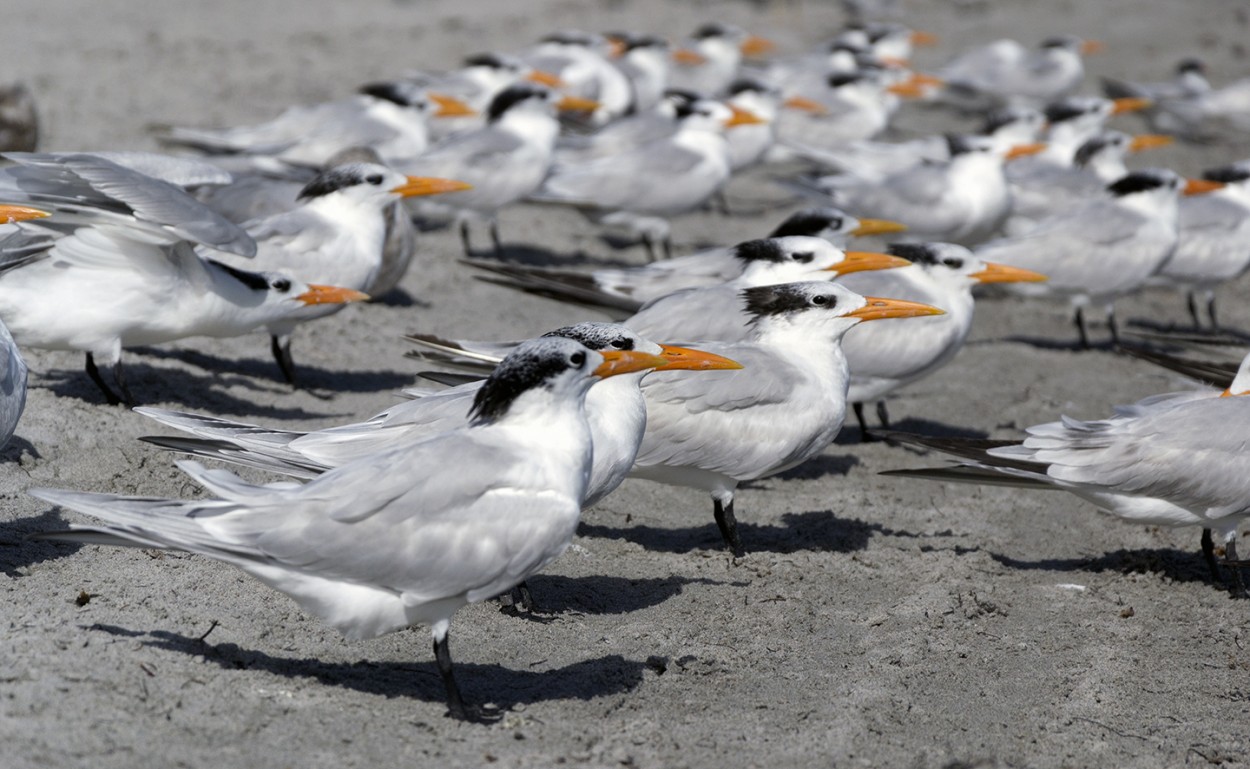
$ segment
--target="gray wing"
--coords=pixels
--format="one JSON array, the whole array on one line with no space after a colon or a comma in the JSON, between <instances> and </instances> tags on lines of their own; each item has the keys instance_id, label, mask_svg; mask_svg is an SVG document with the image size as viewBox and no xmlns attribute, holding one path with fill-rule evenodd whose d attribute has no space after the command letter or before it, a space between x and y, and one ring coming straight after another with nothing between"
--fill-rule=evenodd
<instances>
[{"instance_id":1,"label":"gray wing","mask_svg":"<svg viewBox=\"0 0 1250 769\"><path fill-rule=\"evenodd\" d=\"M629 152L584 163L555 167L535 198L547 200L557 200L609 209L633 209L642 201L648 211L662 206L657 198L665 197L663 186L657 187L657 178L670 180L673 184L681 184L682 175L694 171L703 160L703 156L667 142L655 142Z\"/></svg>"},{"instance_id":2,"label":"gray wing","mask_svg":"<svg viewBox=\"0 0 1250 769\"><path fill-rule=\"evenodd\" d=\"M14 432L25 406L27 385L27 368L16 345L4 324L0 321L0 448L4 447Z\"/></svg>"},{"instance_id":3,"label":"gray wing","mask_svg":"<svg viewBox=\"0 0 1250 769\"><path fill-rule=\"evenodd\" d=\"M708 288L683 290L661 297L646 304L633 316L622 323L645 337L660 340L710 340L730 342L744 339L749 330L748 317L744 312L738 287L715 286Z\"/></svg>"}]
</instances>

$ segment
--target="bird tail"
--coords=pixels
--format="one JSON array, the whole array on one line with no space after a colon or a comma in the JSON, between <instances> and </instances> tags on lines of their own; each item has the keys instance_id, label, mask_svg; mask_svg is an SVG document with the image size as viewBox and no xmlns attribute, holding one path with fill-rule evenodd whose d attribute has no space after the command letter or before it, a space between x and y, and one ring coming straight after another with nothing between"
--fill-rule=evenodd
<instances>
[{"instance_id":1,"label":"bird tail","mask_svg":"<svg viewBox=\"0 0 1250 769\"><path fill-rule=\"evenodd\" d=\"M200 415L143 407L139 407L137 411L165 425L189 433L195 437L167 436L142 436L142 440L165 449L304 478L316 477L327 468L289 448L290 443L304 434L298 432L277 430Z\"/></svg>"},{"instance_id":2,"label":"bird tail","mask_svg":"<svg viewBox=\"0 0 1250 769\"><path fill-rule=\"evenodd\" d=\"M492 274L488 276L478 276L480 280L543 297L603 310L622 319L638 311L642 307L642 302L603 291L591 275L569 271L505 264L486 260L466 259L462 261L472 267Z\"/></svg>"},{"instance_id":3,"label":"bird tail","mask_svg":"<svg viewBox=\"0 0 1250 769\"><path fill-rule=\"evenodd\" d=\"M473 373L490 373L495 367L501 358L497 355L485 351L475 350L461 342L427 334L410 334L405 336L406 340L418 346L419 349L408 351L406 357L432 362L464 370Z\"/></svg>"}]
</instances>

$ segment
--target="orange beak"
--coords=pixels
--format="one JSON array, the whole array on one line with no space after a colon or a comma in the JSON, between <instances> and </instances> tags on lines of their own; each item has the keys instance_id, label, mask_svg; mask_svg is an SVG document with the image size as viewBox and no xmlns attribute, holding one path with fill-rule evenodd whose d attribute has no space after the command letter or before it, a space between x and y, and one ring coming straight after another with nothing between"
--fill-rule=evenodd
<instances>
[{"instance_id":1,"label":"orange beak","mask_svg":"<svg viewBox=\"0 0 1250 769\"><path fill-rule=\"evenodd\" d=\"M603 378L650 369L663 368L669 364L669 360L660 355L630 350L609 350L601 353L604 359L603 363L594 370L594 375Z\"/></svg>"},{"instance_id":2,"label":"orange beak","mask_svg":"<svg viewBox=\"0 0 1250 769\"><path fill-rule=\"evenodd\" d=\"M1046 149L1047 143L1030 143L1012 146L1005 155L1005 160L1012 160L1040 153Z\"/></svg>"},{"instance_id":3,"label":"orange beak","mask_svg":"<svg viewBox=\"0 0 1250 769\"><path fill-rule=\"evenodd\" d=\"M879 219L860 219L858 227L850 233L854 237L864 237L873 235L893 233L907 231L907 226L903 224L887 220Z\"/></svg>"},{"instance_id":4,"label":"orange beak","mask_svg":"<svg viewBox=\"0 0 1250 769\"><path fill-rule=\"evenodd\" d=\"M426 94L438 107L433 117L456 117L475 116L478 112L462 101L453 97L430 92Z\"/></svg>"},{"instance_id":5,"label":"orange beak","mask_svg":"<svg viewBox=\"0 0 1250 769\"><path fill-rule=\"evenodd\" d=\"M1139 111L1149 107L1154 103L1151 99L1136 97L1125 97L1113 100L1112 115L1117 115L1129 112Z\"/></svg>"},{"instance_id":6,"label":"orange beak","mask_svg":"<svg viewBox=\"0 0 1250 769\"><path fill-rule=\"evenodd\" d=\"M430 195L462 191L472 189L472 185L467 183L448 179L412 176L408 176L406 183L391 189L390 192L406 197Z\"/></svg>"},{"instance_id":7,"label":"orange beak","mask_svg":"<svg viewBox=\"0 0 1250 769\"><path fill-rule=\"evenodd\" d=\"M1086 56L1099 54L1105 49L1105 45L1101 42L1097 40L1083 40L1080 49L1081 54Z\"/></svg>"},{"instance_id":8,"label":"orange beak","mask_svg":"<svg viewBox=\"0 0 1250 769\"><path fill-rule=\"evenodd\" d=\"M1222 188L1227 185L1222 182L1213 181L1202 179L1186 179L1186 183L1183 189L1182 194L1186 196L1192 196L1206 194Z\"/></svg>"},{"instance_id":9,"label":"orange beak","mask_svg":"<svg viewBox=\"0 0 1250 769\"><path fill-rule=\"evenodd\" d=\"M1150 149L1168 146L1174 143L1174 138L1168 135L1150 134L1144 134L1133 137L1129 146L1129 151L1134 153Z\"/></svg>"},{"instance_id":10,"label":"orange beak","mask_svg":"<svg viewBox=\"0 0 1250 769\"><path fill-rule=\"evenodd\" d=\"M728 128L739 126L759 124L764 124L768 122L754 113L731 104L727 105L733 114L725 121L724 126Z\"/></svg>"},{"instance_id":11,"label":"orange beak","mask_svg":"<svg viewBox=\"0 0 1250 769\"><path fill-rule=\"evenodd\" d=\"M740 45L740 50L743 56L749 58L755 58L764 56L775 50L776 46L772 41L755 35L749 35Z\"/></svg>"},{"instance_id":12,"label":"orange beak","mask_svg":"<svg viewBox=\"0 0 1250 769\"><path fill-rule=\"evenodd\" d=\"M914 46L919 47L930 46L934 46L938 44L939 40L938 36L929 32L921 30L913 30L910 36L910 43Z\"/></svg>"},{"instance_id":13,"label":"orange beak","mask_svg":"<svg viewBox=\"0 0 1250 769\"><path fill-rule=\"evenodd\" d=\"M660 355L669 362L661 368L667 370L728 370L743 369L742 364L725 357L704 351L661 344L663 351Z\"/></svg>"},{"instance_id":14,"label":"orange beak","mask_svg":"<svg viewBox=\"0 0 1250 769\"><path fill-rule=\"evenodd\" d=\"M616 37L608 37L608 54L610 58L617 59L623 56L627 50L627 45L624 39Z\"/></svg>"},{"instance_id":15,"label":"orange beak","mask_svg":"<svg viewBox=\"0 0 1250 769\"><path fill-rule=\"evenodd\" d=\"M927 95L933 86L933 82L937 78L912 74L907 80L887 86L887 91L900 97L909 99L922 98Z\"/></svg>"},{"instance_id":16,"label":"orange beak","mask_svg":"<svg viewBox=\"0 0 1250 769\"><path fill-rule=\"evenodd\" d=\"M707 59L701 54L693 50L686 48L678 48L672 52L672 57L675 62L683 66L698 66L706 63Z\"/></svg>"},{"instance_id":17,"label":"orange beak","mask_svg":"<svg viewBox=\"0 0 1250 769\"><path fill-rule=\"evenodd\" d=\"M12 204L0 204L0 222L7 223L13 223L50 217L51 213L34 208Z\"/></svg>"},{"instance_id":18,"label":"orange beak","mask_svg":"<svg viewBox=\"0 0 1250 769\"><path fill-rule=\"evenodd\" d=\"M819 103L805 97L795 96L785 100L782 105L783 107L805 111L815 115L824 115L828 113L828 109Z\"/></svg>"},{"instance_id":19,"label":"orange beak","mask_svg":"<svg viewBox=\"0 0 1250 769\"><path fill-rule=\"evenodd\" d=\"M563 112L592 112L600 107L599 102L592 100L574 96L564 95L557 104L557 109Z\"/></svg>"},{"instance_id":20,"label":"orange beak","mask_svg":"<svg viewBox=\"0 0 1250 769\"><path fill-rule=\"evenodd\" d=\"M555 74L539 70L534 70L525 76L526 80L546 86L555 89L563 87L564 85L563 81Z\"/></svg>"},{"instance_id":21,"label":"orange beak","mask_svg":"<svg viewBox=\"0 0 1250 769\"><path fill-rule=\"evenodd\" d=\"M857 272L899 268L912 265L908 260L890 255L871 252L847 251L843 260L825 269L840 276Z\"/></svg>"},{"instance_id":22,"label":"orange beak","mask_svg":"<svg viewBox=\"0 0 1250 769\"><path fill-rule=\"evenodd\" d=\"M1025 269L994 263L987 263L983 269L968 276L981 283L1043 282L1049 279L1045 275Z\"/></svg>"},{"instance_id":23,"label":"orange beak","mask_svg":"<svg viewBox=\"0 0 1250 769\"><path fill-rule=\"evenodd\" d=\"M847 317L854 317L866 321L893 318L903 318L946 314L943 310L926 304L902 300L873 297L864 297L867 303L863 308L847 313Z\"/></svg>"},{"instance_id":24,"label":"orange beak","mask_svg":"<svg viewBox=\"0 0 1250 769\"><path fill-rule=\"evenodd\" d=\"M366 301L370 299L369 295L356 290L340 287L310 284L307 292L295 298L307 305L330 304L340 304L361 301Z\"/></svg>"}]
</instances>

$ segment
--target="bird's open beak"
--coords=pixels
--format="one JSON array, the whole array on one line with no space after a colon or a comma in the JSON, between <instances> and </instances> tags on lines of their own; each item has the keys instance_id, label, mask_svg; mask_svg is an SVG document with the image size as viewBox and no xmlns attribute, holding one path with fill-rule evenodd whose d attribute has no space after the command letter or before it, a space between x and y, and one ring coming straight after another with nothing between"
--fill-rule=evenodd
<instances>
[{"instance_id":1,"label":"bird's open beak","mask_svg":"<svg viewBox=\"0 0 1250 769\"><path fill-rule=\"evenodd\" d=\"M609 350L601 353L605 360L602 364L595 369L594 375L603 378L650 369L663 368L669 364L669 360L661 355L630 350Z\"/></svg>"},{"instance_id":2,"label":"bird's open beak","mask_svg":"<svg viewBox=\"0 0 1250 769\"><path fill-rule=\"evenodd\" d=\"M1099 54L1105 49L1105 45L1101 41L1095 40L1083 40L1080 47L1080 53L1086 56Z\"/></svg>"},{"instance_id":3,"label":"bird's open beak","mask_svg":"<svg viewBox=\"0 0 1250 769\"><path fill-rule=\"evenodd\" d=\"M1151 99L1140 97L1125 97L1112 100L1112 105L1111 115L1117 115L1129 112L1136 112L1150 107L1153 103Z\"/></svg>"},{"instance_id":4,"label":"bird's open beak","mask_svg":"<svg viewBox=\"0 0 1250 769\"><path fill-rule=\"evenodd\" d=\"M1033 143L1021 144L1012 146L1006 153L1005 158L1008 161L1037 154L1043 151L1047 148L1047 143Z\"/></svg>"},{"instance_id":5,"label":"bird's open beak","mask_svg":"<svg viewBox=\"0 0 1250 769\"><path fill-rule=\"evenodd\" d=\"M968 276L981 283L1042 282L1048 280L1047 276L1030 270L996 263L986 263L985 268Z\"/></svg>"},{"instance_id":6,"label":"bird's open beak","mask_svg":"<svg viewBox=\"0 0 1250 769\"><path fill-rule=\"evenodd\" d=\"M902 232L907 230L907 226L897 222L881 219L860 219L858 227L850 233L854 237L865 237L875 235Z\"/></svg>"},{"instance_id":7,"label":"bird's open beak","mask_svg":"<svg viewBox=\"0 0 1250 769\"><path fill-rule=\"evenodd\" d=\"M438 194L462 191L472 189L472 185L467 183L449 179L409 176L406 182L390 190L392 193L407 197Z\"/></svg>"},{"instance_id":8,"label":"bird's open beak","mask_svg":"<svg viewBox=\"0 0 1250 769\"><path fill-rule=\"evenodd\" d=\"M51 213L41 210L25 206L13 204L0 204L0 222L9 223L13 223L50 217Z\"/></svg>"},{"instance_id":9,"label":"bird's open beak","mask_svg":"<svg viewBox=\"0 0 1250 769\"><path fill-rule=\"evenodd\" d=\"M1205 194L1221 189L1225 186L1226 183L1202 179L1185 179L1186 183L1183 189L1182 194L1186 196L1191 196Z\"/></svg>"},{"instance_id":10,"label":"bird's open beak","mask_svg":"<svg viewBox=\"0 0 1250 769\"><path fill-rule=\"evenodd\" d=\"M671 55L674 61L679 64L685 66L698 66L704 64L707 60L705 56L689 48L678 48L673 51Z\"/></svg>"},{"instance_id":11,"label":"bird's open beak","mask_svg":"<svg viewBox=\"0 0 1250 769\"><path fill-rule=\"evenodd\" d=\"M724 124L726 128L748 125L763 124L768 123L765 119L748 110L729 104L728 106L732 113L731 117L726 120Z\"/></svg>"},{"instance_id":12,"label":"bird's open beak","mask_svg":"<svg viewBox=\"0 0 1250 769\"><path fill-rule=\"evenodd\" d=\"M893 318L902 318L945 314L945 311L927 304L902 300L874 297L864 297L867 303L863 308L847 313L847 317L853 317L865 321Z\"/></svg>"},{"instance_id":13,"label":"bird's open beak","mask_svg":"<svg viewBox=\"0 0 1250 769\"><path fill-rule=\"evenodd\" d=\"M743 369L742 364L728 358L700 350L661 344L662 350L661 356L669 362L662 369L687 370L722 370Z\"/></svg>"},{"instance_id":14,"label":"bird's open beak","mask_svg":"<svg viewBox=\"0 0 1250 769\"><path fill-rule=\"evenodd\" d=\"M1132 138L1129 145L1129 151L1134 153L1146 150L1168 146L1174 143L1174 138L1168 135L1154 134L1143 134Z\"/></svg>"},{"instance_id":15,"label":"bird's open beak","mask_svg":"<svg viewBox=\"0 0 1250 769\"><path fill-rule=\"evenodd\" d=\"M857 272L899 268L912 265L909 261L899 257L886 254L871 252L847 251L843 260L825 269L840 276Z\"/></svg>"},{"instance_id":16,"label":"bird's open beak","mask_svg":"<svg viewBox=\"0 0 1250 769\"><path fill-rule=\"evenodd\" d=\"M772 52L776 48L776 44L770 40L756 35L750 35L740 43L740 50L743 56L748 58L752 58L764 56Z\"/></svg>"},{"instance_id":17,"label":"bird's open beak","mask_svg":"<svg viewBox=\"0 0 1250 769\"><path fill-rule=\"evenodd\" d=\"M556 105L557 109L563 112L592 112L596 110L600 107L600 103L594 100L568 95L564 95Z\"/></svg>"},{"instance_id":18,"label":"bird's open beak","mask_svg":"<svg viewBox=\"0 0 1250 769\"><path fill-rule=\"evenodd\" d=\"M828 109L823 105L813 100L800 96L795 96L787 99L783 102L782 106L786 108L801 110L817 115L824 115L828 113Z\"/></svg>"},{"instance_id":19,"label":"bird's open beak","mask_svg":"<svg viewBox=\"0 0 1250 769\"><path fill-rule=\"evenodd\" d=\"M339 304L369 300L370 296L363 292L347 288L331 286L309 284L308 291L295 298L307 305L328 304Z\"/></svg>"},{"instance_id":20,"label":"bird's open beak","mask_svg":"<svg viewBox=\"0 0 1250 769\"><path fill-rule=\"evenodd\" d=\"M526 80L546 86L550 88L557 89L563 87L564 83L559 76L549 72L538 70L533 70L525 76Z\"/></svg>"},{"instance_id":21,"label":"bird's open beak","mask_svg":"<svg viewBox=\"0 0 1250 769\"><path fill-rule=\"evenodd\" d=\"M433 117L459 117L474 116L479 113L461 100L446 95L428 92L427 96L439 107Z\"/></svg>"}]
</instances>

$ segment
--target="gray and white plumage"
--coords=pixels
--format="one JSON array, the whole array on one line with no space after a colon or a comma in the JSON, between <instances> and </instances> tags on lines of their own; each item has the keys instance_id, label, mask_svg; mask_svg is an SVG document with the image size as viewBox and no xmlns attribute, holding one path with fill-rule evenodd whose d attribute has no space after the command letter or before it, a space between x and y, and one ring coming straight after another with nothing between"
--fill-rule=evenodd
<instances>
[{"instance_id":1,"label":"gray and white plumage","mask_svg":"<svg viewBox=\"0 0 1250 769\"><path fill-rule=\"evenodd\" d=\"M2 321L0 321L0 450L4 447L12 436L24 410L26 400L27 380L27 367L12 337Z\"/></svg>"},{"instance_id":2,"label":"gray and white plumage","mask_svg":"<svg viewBox=\"0 0 1250 769\"><path fill-rule=\"evenodd\" d=\"M947 83L946 100L969 109L984 109L1006 105L1019 105L1039 107L1075 92L1085 78L1082 52L1092 48L1087 42L1072 36L1059 36L1046 39L1036 49L1029 49L1015 40L1001 39L987 45L965 52L940 69L937 74Z\"/></svg>"}]
</instances>

